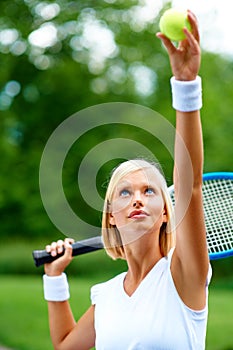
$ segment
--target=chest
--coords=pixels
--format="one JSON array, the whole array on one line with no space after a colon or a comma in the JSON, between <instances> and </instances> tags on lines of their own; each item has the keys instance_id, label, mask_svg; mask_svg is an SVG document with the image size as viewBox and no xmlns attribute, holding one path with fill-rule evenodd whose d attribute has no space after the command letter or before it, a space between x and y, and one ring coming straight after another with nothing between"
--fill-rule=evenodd
<instances>
[{"instance_id":1,"label":"chest","mask_svg":"<svg viewBox=\"0 0 233 350\"><path fill-rule=\"evenodd\" d=\"M191 349L188 343L189 337L180 317L179 303L174 303L173 296L173 292L169 287L165 287L163 283L156 285L151 284L138 288L131 297L127 296L124 292L114 289L108 291L108 297L103 299L96 305L95 316L96 338L96 348L99 350L109 349L114 350L125 349L129 350L152 349L160 350L164 349L169 350L180 349Z\"/></svg>"}]
</instances>

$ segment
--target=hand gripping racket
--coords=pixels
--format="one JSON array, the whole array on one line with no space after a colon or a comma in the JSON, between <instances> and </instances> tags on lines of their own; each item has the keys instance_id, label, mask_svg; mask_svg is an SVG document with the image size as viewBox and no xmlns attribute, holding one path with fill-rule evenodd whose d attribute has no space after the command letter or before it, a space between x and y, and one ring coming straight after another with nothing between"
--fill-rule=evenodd
<instances>
[{"instance_id":1,"label":"hand gripping racket","mask_svg":"<svg viewBox=\"0 0 233 350\"><path fill-rule=\"evenodd\" d=\"M203 194L204 210L206 230L207 241L209 257L212 260L224 258L233 255L233 172L215 172L211 173L203 174ZM98 250L103 248L103 244L100 236L78 241L72 244L73 250L73 256L79 255ZM34 262L37 267L45 263L49 263L61 256L63 253L53 257L44 250L34 250L33 253ZM169 189L172 200L174 204L174 190L172 185Z\"/></svg>"}]
</instances>

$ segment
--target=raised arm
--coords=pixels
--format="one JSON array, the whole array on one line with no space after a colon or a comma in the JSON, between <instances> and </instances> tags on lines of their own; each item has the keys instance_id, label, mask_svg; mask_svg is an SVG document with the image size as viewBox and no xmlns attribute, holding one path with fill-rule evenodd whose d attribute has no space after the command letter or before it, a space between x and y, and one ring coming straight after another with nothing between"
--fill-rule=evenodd
<instances>
[{"instance_id":1,"label":"raised arm","mask_svg":"<svg viewBox=\"0 0 233 350\"><path fill-rule=\"evenodd\" d=\"M176 201L177 202L175 212L177 225L176 234L176 247L173 256L171 268L173 278L178 292L185 304L194 309L202 309L205 305L206 297L205 292L205 288L209 262L207 249L202 197L203 148L201 120L199 108L198 104L190 107L189 102L185 96L185 92L188 86L193 88L195 93L200 85L200 81L198 75L200 64L200 56L199 35L197 21L194 15L188 10L188 18L192 27L192 33L184 29L187 38L180 43L177 49L163 34L159 33L157 35L163 42L168 52L175 81L174 81L176 93L181 88L182 100L186 102L187 106L178 107L179 103L175 102L176 114L176 130L175 153L174 178ZM187 158L187 151L189 155Z\"/></svg>"}]
</instances>

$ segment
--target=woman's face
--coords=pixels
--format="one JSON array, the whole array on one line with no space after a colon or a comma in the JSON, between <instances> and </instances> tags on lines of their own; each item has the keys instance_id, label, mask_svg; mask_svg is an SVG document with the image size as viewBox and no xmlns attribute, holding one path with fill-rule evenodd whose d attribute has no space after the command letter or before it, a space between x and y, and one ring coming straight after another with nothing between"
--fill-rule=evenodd
<instances>
[{"instance_id":1,"label":"woman's face","mask_svg":"<svg viewBox=\"0 0 233 350\"><path fill-rule=\"evenodd\" d=\"M162 223L168 221L164 207L164 201L162 195L159 177L153 169L148 168L146 169L138 170L127 175L120 180L114 191L111 206L110 225L116 225L121 235L124 244L139 238L143 235L150 232L159 232Z\"/></svg>"}]
</instances>

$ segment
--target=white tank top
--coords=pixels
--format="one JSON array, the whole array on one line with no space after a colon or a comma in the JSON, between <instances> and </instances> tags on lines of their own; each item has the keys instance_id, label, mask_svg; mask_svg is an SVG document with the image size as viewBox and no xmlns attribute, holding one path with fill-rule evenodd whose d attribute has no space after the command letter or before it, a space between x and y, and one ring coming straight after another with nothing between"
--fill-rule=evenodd
<instances>
[{"instance_id":1,"label":"white tank top","mask_svg":"<svg viewBox=\"0 0 233 350\"><path fill-rule=\"evenodd\" d=\"M167 257L162 258L152 269L146 276L130 298L125 292L123 284L126 272L119 275L107 282L95 285L91 289L91 300L95 307L96 350L188 350L201 350L205 349L205 342L208 308L206 299L206 307L200 311L195 311L187 307L180 298L177 292L171 275L170 268L171 257L173 252L173 249ZM207 283L207 287L211 277L211 267ZM206 294L208 298L208 290Z\"/></svg>"}]
</instances>

